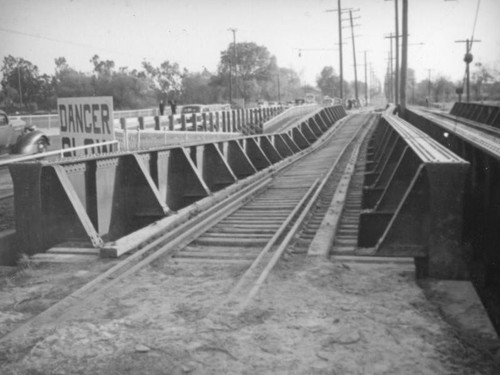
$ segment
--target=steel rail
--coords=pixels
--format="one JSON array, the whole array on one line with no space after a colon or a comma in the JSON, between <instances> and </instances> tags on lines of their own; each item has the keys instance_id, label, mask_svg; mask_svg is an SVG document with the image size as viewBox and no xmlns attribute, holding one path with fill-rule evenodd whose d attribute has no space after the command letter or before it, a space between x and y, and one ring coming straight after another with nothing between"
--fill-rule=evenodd
<instances>
[{"instance_id":1,"label":"steel rail","mask_svg":"<svg viewBox=\"0 0 500 375\"><path fill-rule=\"evenodd\" d=\"M360 127L358 130L342 149L331 167L321 180L317 179L312 185L272 238L261 252L230 293L226 300L221 304L212 313L225 305L227 306L239 298L239 304L234 308L236 312L240 312L244 310L255 296L267 278L269 274L283 254L303 224L306 217L311 211L312 205L316 203L323 191L328 181L339 166L341 160L347 151L349 147L353 144L363 131L365 127ZM286 235L279 245L275 252L258 277L255 272L265 258L265 256L276 243L278 238L284 234L287 227L292 223L293 219L299 214L292 227L288 230ZM256 278L250 290L243 299L237 296L242 294L242 289L244 284L252 284L251 278ZM359 145L353 149L352 154L357 156Z\"/></svg>"},{"instance_id":2,"label":"steel rail","mask_svg":"<svg viewBox=\"0 0 500 375\"><path fill-rule=\"evenodd\" d=\"M100 296L115 283L136 272L156 259L161 256L170 254L191 242L209 228L215 225L243 205L271 182L269 175L264 175L244 188L170 231L166 234L157 238L121 262L117 264L77 290L0 338L0 344L4 344L17 337L25 336L34 328L42 324L66 318L77 311L82 304L88 305L99 300ZM294 163L324 146L326 139L332 138L336 131L340 129L346 118L343 118L335 123L328 131L309 148L303 152L290 157L291 163L269 167L273 174L288 168Z\"/></svg>"},{"instance_id":3,"label":"steel rail","mask_svg":"<svg viewBox=\"0 0 500 375\"><path fill-rule=\"evenodd\" d=\"M248 283L252 277L254 272L278 240L284 233L308 198L314 190L318 184L318 180L317 178L295 207L264 247L256 258L231 291L225 301L220 306L226 305L230 303L240 291L245 283Z\"/></svg>"}]
</instances>

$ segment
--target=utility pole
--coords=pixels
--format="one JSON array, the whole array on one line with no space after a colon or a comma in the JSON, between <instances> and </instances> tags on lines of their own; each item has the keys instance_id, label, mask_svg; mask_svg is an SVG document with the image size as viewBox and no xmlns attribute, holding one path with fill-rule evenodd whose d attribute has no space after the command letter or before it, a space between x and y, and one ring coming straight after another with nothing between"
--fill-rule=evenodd
<instances>
[{"instance_id":1,"label":"utility pole","mask_svg":"<svg viewBox=\"0 0 500 375\"><path fill-rule=\"evenodd\" d=\"M406 83L407 79L408 39L408 0L402 0L402 50L401 73L400 92L401 96L400 98L401 114L404 115L406 108ZM396 0L396 5L398 1Z\"/></svg>"},{"instance_id":2,"label":"utility pole","mask_svg":"<svg viewBox=\"0 0 500 375\"><path fill-rule=\"evenodd\" d=\"M20 66L18 62L17 68L18 76L19 98L20 96L20 110L22 109L23 105L22 91L21 82Z\"/></svg>"},{"instance_id":3,"label":"utility pole","mask_svg":"<svg viewBox=\"0 0 500 375\"><path fill-rule=\"evenodd\" d=\"M235 77L235 86L234 95L235 99L237 97L238 83L238 77L236 60L237 56L236 55L236 33L237 29L233 28L231 28L227 29L233 33L233 61L232 65L234 65ZM230 92L231 94L231 89Z\"/></svg>"},{"instance_id":4,"label":"utility pole","mask_svg":"<svg viewBox=\"0 0 500 375\"><path fill-rule=\"evenodd\" d=\"M353 23L352 10L349 10L350 19L351 31L352 40L353 52L354 72L355 80L355 97L356 103L359 103L358 87L357 72L356 52L355 47L354 24L353 26Z\"/></svg>"},{"instance_id":5,"label":"utility pole","mask_svg":"<svg viewBox=\"0 0 500 375\"><path fill-rule=\"evenodd\" d=\"M395 49L394 53L395 57L394 80L395 104L398 105L399 101L398 83L399 81L399 25L398 16L399 12L398 7L398 0L394 0L395 4L395 35L392 37L395 38ZM391 0L384 0L389 1Z\"/></svg>"},{"instance_id":6,"label":"utility pole","mask_svg":"<svg viewBox=\"0 0 500 375\"><path fill-rule=\"evenodd\" d=\"M398 0L394 0L395 2L395 83L395 103L397 107L399 103L399 91L398 87L399 77L399 38L398 5Z\"/></svg>"},{"instance_id":7,"label":"utility pole","mask_svg":"<svg viewBox=\"0 0 500 375\"><path fill-rule=\"evenodd\" d=\"M471 40L467 39L465 40L459 40L454 42L459 43L466 43L466 52L464 57L464 61L466 64L466 98L467 102L470 102L470 70L469 66L470 64L473 60L473 56L470 52L472 45L473 42L482 42L479 40Z\"/></svg>"},{"instance_id":8,"label":"utility pole","mask_svg":"<svg viewBox=\"0 0 500 375\"><path fill-rule=\"evenodd\" d=\"M343 64L342 31L342 12L344 12L348 11L347 9L343 10L342 9L341 4L341 0L338 0L338 8L333 10L326 10L326 12L338 12L338 18L339 40L339 63L340 85L340 97L343 101L344 98L343 91Z\"/></svg>"},{"instance_id":9,"label":"utility pole","mask_svg":"<svg viewBox=\"0 0 500 375\"><path fill-rule=\"evenodd\" d=\"M368 106L368 89L367 70L367 52L365 49L364 54L364 72L365 90L365 106Z\"/></svg>"},{"instance_id":10,"label":"utility pole","mask_svg":"<svg viewBox=\"0 0 500 375\"><path fill-rule=\"evenodd\" d=\"M280 74L279 69L278 67L277 80L278 97L278 106L281 101L280 92Z\"/></svg>"},{"instance_id":11,"label":"utility pole","mask_svg":"<svg viewBox=\"0 0 500 375\"><path fill-rule=\"evenodd\" d=\"M340 97L342 100L344 99L343 94L343 58L342 53L343 55L342 40L342 15L341 0L338 0L338 16L339 38L339 64L340 73L339 71L340 77Z\"/></svg>"},{"instance_id":12,"label":"utility pole","mask_svg":"<svg viewBox=\"0 0 500 375\"><path fill-rule=\"evenodd\" d=\"M374 75L373 66L371 62L370 65L370 83L369 96L369 100L371 104L373 101L374 87L375 79Z\"/></svg>"},{"instance_id":13,"label":"utility pole","mask_svg":"<svg viewBox=\"0 0 500 375\"><path fill-rule=\"evenodd\" d=\"M431 71L434 69L429 69L431 68L427 69L428 71L428 98L427 102L429 103L431 98Z\"/></svg>"},{"instance_id":14,"label":"utility pole","mask_svg":"<svg viewBox=\"0 0 500 375\"><path fill-rule=\"evenodd\" d=\"M393 47L392 40L395 36L391 33L390 35L385 37L385 38L389 39L390 44L389 61L389 101L393 101L394 97L393 95L394 91L393 78Z\"/></svg>"}]
</instances>

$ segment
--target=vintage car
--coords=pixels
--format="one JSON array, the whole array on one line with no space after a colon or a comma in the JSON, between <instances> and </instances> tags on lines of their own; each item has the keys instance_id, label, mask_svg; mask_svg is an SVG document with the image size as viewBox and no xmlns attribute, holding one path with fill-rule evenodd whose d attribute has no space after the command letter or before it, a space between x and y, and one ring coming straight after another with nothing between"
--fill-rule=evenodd
<instances>
[{"instance_id":1,"label":"vintage car","mask_svg":"<svg viewBox=\"0 0 500 375\"><path fill-rule=\"evenodd\" d=\"M183 106L181 110L181 114L185 115L186 121L186 130L195 130L193 129L201 130L203 129L202 122L202 113L211 111L208 106L199 104L192 104ZM196 124L193 124L193 117L196 121Z\"/></svg>"},{"instance_id":2,"label":"vintage car","mask_svg":"<svg viewBox=\"0 0 500 375\"><path fill-rule=\"evenodd\" d=\"M31 154L45 152L49 144L50 144L49 139L42 131L38 130L33 126L26 125L25 122L19 119L10 119L5 112L0 110L0 154L4 153L21 154Z\"/></svg>"}]
</instances>

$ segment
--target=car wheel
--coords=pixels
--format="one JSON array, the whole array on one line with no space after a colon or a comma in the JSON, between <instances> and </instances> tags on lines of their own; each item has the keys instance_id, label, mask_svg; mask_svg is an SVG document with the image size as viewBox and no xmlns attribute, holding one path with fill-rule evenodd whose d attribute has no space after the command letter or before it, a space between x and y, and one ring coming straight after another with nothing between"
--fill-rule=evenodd
<instances>
[{"instance_id":1,"label":"car wheel","mask_svg":"<svg viewBox=\"0 0 500 375\"><path fill-rule=\"evenodd\" d=\"M43 153L47 151L48 144L46 140L44 139L39 139L37 142L36 147L37 145L37 153Z\"/></svg>"}]
</instances>

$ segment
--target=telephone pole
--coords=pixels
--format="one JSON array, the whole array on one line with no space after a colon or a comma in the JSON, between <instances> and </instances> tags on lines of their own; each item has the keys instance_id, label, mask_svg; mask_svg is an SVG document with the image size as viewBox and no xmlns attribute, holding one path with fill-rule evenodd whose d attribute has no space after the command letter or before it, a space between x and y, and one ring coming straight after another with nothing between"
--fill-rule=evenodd
<instances>
[{"instance_id":1,"label":"telephone pole","mask_svg":"<svg viewBox=\"0 0 500 375\"><path fill-rule=\"evenodd\" d=\"M339 40L339 63L340 85L340 97L343 101L344 98L343 91L343 64L342 31L342 13L348 11L347 9L343 10L342 9L341 4L341 0L338 0L338 8L336 9L330 10L326 10L326 12L338 12L338 18Z\"/></svg>"},{"instance_id":2,"label":"telephone pole","mask_svg":"<svg viewBox=\"0 0 500 375\"><path fill-rule=\"evenodd\" d=\"M395 2L395 105L398 106L399 102L399 90L398 86L399 78L399 32L398 9L398 0L394 0Z\"/></svg>"},{"instance_id":3,"label":"telephone pole","mask_svg":"<svg viewBox=\"0 0 500 375\"><path fill-rule=\"evenodd\" d=\"M389 39L390 44L389 61L389 101L395 101L393 93L394 95L393 66L393 46L392 39L395 37L392 33L384 38Z\"/></svg>"},{"instance_id":4,"label":"telephone pole","mask_svg":"<svg viewBox=\"0 0 500 375\"><path fill-rule=\"evenodd\" d=\"M401 95L400 100L401 112L403 115L405 114L407 97L406 92L407 75L408 47L408 0L402 0L402 51L401 72L400 93Z\"/></svg>"},{"instance_id":5,"label":"telephone pole","mask_svg":"<svg viewBox=\"0 0 500 375\"><path fill-rule=\"evenodd\" d=\"M20 112L23 106L23 99L21 83L21 77L19 61L17 66L18 80L19 95L20 99Z\"/></svg>"},{"instance_id":6,"label":"telephone pole","mask_svg":"<svg viewBox=\"0 0 500 375\"><path fill-rule=\"evenodd\" d=\"M233 56L232 61L234 62L230 65L234 65L235 79L235 87L234 94L235 98L237 97L238 83L238 77L237 70L236 57L237 59L236 52L236 33L237 29L235 28L229 28L228 30L232 32L233 34ZM230 97L231 95L231 89L230 91Z\"/></svg>"},{"instance_id":7,"label":"telephone pole","mask_svg":"<svg viewBox=\"0 0 500 375\"><path fill-rule=\"evenodd\" d=\"M391 33L391 37L395 38L395 48L394 53L395 57L394 80L395 104L398 105L399 101L398 83L399 81L399 22L398 17L399 13L398 4L398 0L394 0L395 4L395 33L393 37ZM384 0L387 1L392 1L390 0Z\"/></svg>"},{"instance_id":8,"label":"telephone pole","mask_svg":"<svg viewBox=\"0 0 500 375\"><path fill-rule=\"evenodd\" d=\"M365 90L365 106L368 106L368 89L367 70L367 52L365 49L364 54L364 72Z\"/></svg>"},{"instance_id":9,"label":"telephone pole","mask_svg":"<svg viewBox=\"0 0 500 375\"><path fill-rule=\"evenodd\" d=\"M430 103L431 95L431 71L434 69L429 69L431 68L427 69L428 71L428 100Z\"/></svg>"},{"instance_id":10,"label":"telephone pole","mask_svg":"<svg viewBox=\"0 0 500 375\"><path fill-rule=\"evenodd\" d=\"M278 104L279 106L281 101L280 90L280 75L279 68L278 66L277 81L278 97Z\"/></svg>"},{"instance_id":11,"label":"telephone pole","mask_svg":"<svg viewBox=\"0 0 500 375\"><path fill-rule=\"evenodd\" d=\"M355 79L355 97L356 103L359 103L358 87L357 72L357 68L356 53L355 44L354 27L353 23L352 10L349 10L350 19L351 31L352 42L353 50L354 73Z\"/></svg>"},{"instance_id":12,"label":"telephone pole","mask_svg":"<svg viewBox=\"0 0 500 375\"><path fill-rule=\"evenodd\" d=\"M459 40L454 42L459 43L466 43L466 52L464 57L464 61L466 64L466 98L467 102L470 102L470 67L469 69L470 64L473 60L473 56L470 52L472 45L473 42L481 42L480 40L476 40L472 39L472 40L467 39L465 40Z\"/></svg>"},{"instance_id":13,"label":"telephone pole","mask_svg":"<svg viewBox=\"0 0 500 375\"><path fill-rule=\"evenodd\" d=\"M338 16L339 38L339 64L340 74L340 96L343 101L343 58L342 53L343 55L342 40L342 15L341 0L338 0Z\"/></svg>"}]
</instances>

